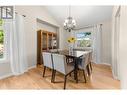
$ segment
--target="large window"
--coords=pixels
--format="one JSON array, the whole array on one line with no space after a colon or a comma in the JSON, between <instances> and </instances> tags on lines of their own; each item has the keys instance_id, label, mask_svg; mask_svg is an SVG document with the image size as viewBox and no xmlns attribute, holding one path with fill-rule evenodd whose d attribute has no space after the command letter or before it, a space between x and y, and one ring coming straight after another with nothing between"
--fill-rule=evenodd
<instances>
[{"instance_id":1,"label":"large window","mask_svg":"<svg viewBox=\"0 0 127 95\"><path fill-rule=\"evenodd\" d=\"M2 20L0 18L0 58L1 60L4 56L4 31L2 29Z\"/></svg>"},{"instance_id":2,"label":"large window","mask_svg":"<svg viewBox=\"0 0 127 95\"><path fill-rule=\"evenodd\" d=\"M77 47L91 47L92 43L91 38L91 32L81 32L76 34L77 42Z\"/></svg>"}]
</instances>

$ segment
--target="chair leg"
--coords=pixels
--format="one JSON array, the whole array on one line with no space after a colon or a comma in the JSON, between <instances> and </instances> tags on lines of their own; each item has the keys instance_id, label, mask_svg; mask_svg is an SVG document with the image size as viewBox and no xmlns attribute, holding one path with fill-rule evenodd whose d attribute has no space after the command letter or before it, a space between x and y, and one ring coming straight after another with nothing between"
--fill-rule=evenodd
<instances>
[{"instance_id":1,"label":"chair leg","mask_svg":"<svg viewBox=\"0 0 127 95\"><path fill-rule=\"evenodd\" d=\"M56 70L54 70L53 74L54 72L53 77L53 82L55 82L55 80Z\"/></svg>"},{"instance_id":2,"label":"chair leg","mask_svg":"<svg viewBox=\"0 0 127 95\"><path fill-rule=\"evenodd\" d=\"M86 68L87 68L88 75L90 75L90 71L89 66L88 64Z\"/></svg>"},{"instance_id":3,"label":"chair leg","mask_svg":"<svg viewBox=\"0 0 127 95\"><path fill-rule=\"evenodd\" d=\"M53 82L54 74L54 70L53 68L52 73L51 82Z\"/></svg>"},{"instance_id":4,"label":"chair leg","mask_svg":"<svg viewBox=\"0 0 127 95\"><path fill-rule=\"evenodd\" d=\"M71 73L69 75L71 78Z\"/></svg>"},{"instance_id":5,"label":"chair leg","mask_svg":"<svg viewBox=\"0 0 127 95\"><path fill-rule=\"evenodd\" d=\"M83 70L83 73L85 82L86 84L86 79L85 70Z\"/></svg>"},{"instance_id":6,"label":"chair leg","mask_svg":"<svg viewBox=\"0 0 127 95\"><path fill-rule=\"evenodd\" d=\"M46 67L46 66L44 66L43 76L44 78Z\"/></svg>"},{"instance_id":7,"label":"chair leg","mask_svg":"<svg viewBox=\"0 0 127 95\"><path fill-rule=\"evenodd\" d=\"M92 63L90 61L90 67L92 72Z\"/></svg>"},{"instance_id":8,"label":"chair leg","mask_svg":"<svg viewBox=\"0 0 127 95\"><path fill-rule=\"evenodd\" d=\"M64 78L64 89L66 89L66 83L67 75L65 75Z\"/></svg>"}]
</instances>

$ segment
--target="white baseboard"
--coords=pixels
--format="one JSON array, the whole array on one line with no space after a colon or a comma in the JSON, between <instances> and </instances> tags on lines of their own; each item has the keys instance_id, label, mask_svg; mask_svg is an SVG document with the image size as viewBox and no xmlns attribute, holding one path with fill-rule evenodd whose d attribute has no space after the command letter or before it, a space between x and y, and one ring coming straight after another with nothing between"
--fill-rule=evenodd
<instances>
[{"instance_id":1,"label":"white baseboard","mask_svg":"<svg viewBox=\"0 0 127 95\"><path fill-rule=\"evenodd\" d=\"M0 79L3 79L14 75L13 73L5 74L6 75L0 76ZM36 65L30 67L28 67L28 71L29 69L36 68ZM18 73L17 75L19 75ZM15 75L16 75L16 74Z\"/></svg>"},{"instance_id":2,"label":"white baseboard","mask_svg":"<svg viewBox=\"0 0 127 95\"><path fill-rule=\"evenodd\" d=\"M102 61L101 63L91 62L97 64L102 64L110 66L112 65L108 63L103 63Z\"/></svg>"},{"instance_id":3,"label":"white baseboard","mask_svg":"<svg viewBox=\"0 0 127 95\"><path fill-rule=\"evenodd\" d=\"M111 64L107 63L100 63L106 65L111 66Z\"/></svg>"},{"instance_id":4,"label":"white baseboard","mask_svg":"<svg viewBox=\"0 0 127 95\"><path fill-rule=\"evenodd\" d=\"M14 75L11 73L7 74L2 76L0 76L0 79L3 79Z\"/></svg>"},{"instance_id":5,"label":"white baseboard","mask_svg":"<svg viewBox=\"0 0 127 95\"><path fill-rule=\"evenodd\" d=\"M28 67L28 71L30 69L36 68L36 65L30 67Z\"/></svg>"}]
</instances>

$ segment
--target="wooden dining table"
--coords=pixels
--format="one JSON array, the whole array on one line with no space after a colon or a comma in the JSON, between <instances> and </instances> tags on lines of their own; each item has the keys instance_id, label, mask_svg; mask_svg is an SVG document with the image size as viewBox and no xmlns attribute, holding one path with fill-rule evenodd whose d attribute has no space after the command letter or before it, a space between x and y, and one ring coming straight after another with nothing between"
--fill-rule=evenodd
<instances>
[{"instance_id":1,"label":"wooden dining table","mask_svg":"<svg viewBox=\"0 0 127 95\"><path fill-rule=\"evenodd\" d=\"M73 50L71 53L67 50L59 50L61 51L57 50L59 51L53 51L55 52L51 51L51 53L55 53L60 54L66 56L67 59L69 59L69 58L73 60L74 66L74 78L76 81L77 84L78 82L78 74L77 76L78 70L78 65L80 58L81 57L85 54L89 52L87 51Z\"/></svg>"}]
</instances>

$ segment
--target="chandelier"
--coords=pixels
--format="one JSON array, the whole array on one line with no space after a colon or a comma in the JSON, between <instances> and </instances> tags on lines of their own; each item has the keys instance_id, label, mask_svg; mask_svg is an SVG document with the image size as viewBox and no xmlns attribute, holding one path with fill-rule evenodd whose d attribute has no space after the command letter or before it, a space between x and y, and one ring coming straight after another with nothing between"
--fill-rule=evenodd
<instances>
[{"instance_id":1,"label":"chandelier","mask_svg":"<svg viewBox=\"0 0 127 95\"><path fill-rule=\"evenodd\" d=\"M65 18L64 25L64 29L70 32L72 31L70 30L73 30L76 26L76 21L70 16L71 14L71 9L69 5L69 16L66 20Z\"/></svg>"}]
</instances>

